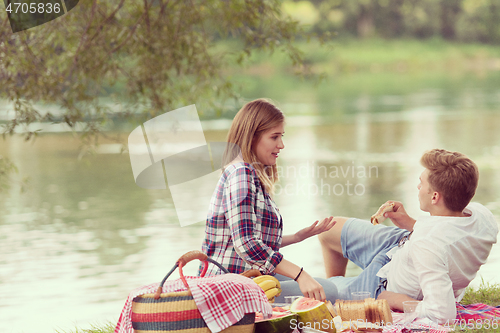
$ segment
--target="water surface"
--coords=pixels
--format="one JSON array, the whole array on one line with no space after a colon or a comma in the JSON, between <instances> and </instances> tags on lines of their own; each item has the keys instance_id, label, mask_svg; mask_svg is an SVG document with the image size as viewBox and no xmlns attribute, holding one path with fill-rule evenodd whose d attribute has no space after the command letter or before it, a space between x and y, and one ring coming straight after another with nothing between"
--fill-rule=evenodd
<instances>
[{"instance_id":1,"label":"water surface","mask_svg":"<svg viewBox=\"0 0 500 333\"><path fill-rule=\"evenodd\" d=\"M15 181L8 192L0 193L0 331L5 332L42 332L68 331L110 321L116 322L129 291L144 284L160 281L178 257L187 251L200 248L204 233L203 223L180 228L169 190L144 190L135 185L128 155L119 153L119 146L104 141L96 154L78 158L81 142L68 133L44 133L33 143L25 143L21 137L12 137L0 142L0 154L7 156L18 166L19 177L29 176L27 191L21 194ZM285 233L292 233L328 215L368 218L388 199L403 201L410 216L416 217L426 214L419 210L416 187L422 168L418 161L425 150L437 147L464 152L477 162L481 176L475 200L488 206L500 222L500 85L500 75L493 73L484 77L440 77L409 80L406 76L374 77L353 76L337 78L316 87L298 81L289 82L278 78L273 82L247 77L246 95L255 97L268 96L276 100L287 115L285 147L278 160L281 179L275 198L284 219ZM316 276L325 276L318 238L313 238L283 249L284 256ZM496 244L487 263L472 284L477 285L482 281L500 283L500 247ZM203 125L207 141L224 141L228 122L205 121ZM195 274L197 264L192 264L185 273ZM350 264L348 274L355 275L359 269Z\"/></svg>"}]
</instances>

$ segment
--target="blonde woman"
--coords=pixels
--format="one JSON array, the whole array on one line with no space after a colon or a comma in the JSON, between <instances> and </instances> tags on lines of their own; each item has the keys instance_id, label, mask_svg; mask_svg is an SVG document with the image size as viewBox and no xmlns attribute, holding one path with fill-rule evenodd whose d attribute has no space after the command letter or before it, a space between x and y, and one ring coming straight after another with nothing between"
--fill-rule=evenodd
<instances>
[{"instance_id":1,"label":"blonde woman","mask_svg":"<svg viewBox=\"0 0 500 333\"><path fill-rule=\"evenodd\" d=\"M285 147L282 138L285 132L285 119L281 110L267 100L259 99L248 103L238 112L233 121L227 137L228 144L225 154L225 166L212 198L206 224L206 235L201 249L209 256L233 273L240 273L249 269L258 269L264 274L276 274L277 278L282 281L282 295L276 300L280 303L285 295L300 295L319 300L329 299L333 302L336 297L336 286L326 279L314 279L302 268L285 259L279 251L281 247L297 243L305 239L331 229L335 223L332 216L316 222L292 235L282 235L283 223L280 213L272 198L274 184L279 180L276 164L280 151ZM223 273L215 265L210 265L208 274L219 274Z\"/></svg>"}]
</instances>

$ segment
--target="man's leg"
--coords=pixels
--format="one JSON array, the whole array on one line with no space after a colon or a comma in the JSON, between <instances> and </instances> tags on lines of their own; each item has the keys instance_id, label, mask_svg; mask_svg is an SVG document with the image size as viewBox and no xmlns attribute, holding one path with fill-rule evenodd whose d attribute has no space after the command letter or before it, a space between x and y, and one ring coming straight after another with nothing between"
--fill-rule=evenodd
<instances>
[{"instance_id":1,"label":"man's leg","mask_svg":"<svg viewBox=\"0 0 500 333\"><path fill-rule=\"evenodd\" d=\"M374 297L380 282L380 278L376 276L380 268L386 264L389 260L386 254L391 248L398 245L399 240L410 232L408 230L382 225L372 225L370 221L350 218L334 218L337 223L333 228L326 232L319 235L325 261L326 272L329 280L336 284L338 293L341 299L350 299L350 293L353 291L371 291ZM350 260L364 271L357 277L344 277L348 260Z\"/></svg>"},{"instance_id":2,"label":"man's leg","mask_svg":"<svg viewBox=\"0 0 500 333\"><path fill-rule=\"evenodd\" d=\"M325 264L325 268L327 277L340 276L345 276L348 260L352 261L361 268L365 269L379 253L386 254L392 247L396 246L401 238L410 233L407 230L383 225L372 225L369 221L363 220L340 217L333 218L337 223L330 230L319 235L319 239L321 243Z\"/></svg>"},{"instance_id":3,"label":"man's leg","mask_svg":"<svg viewBox=\"0 0 500 333\"><path fill-rule=\"evenodd\" d=\"M348 259L343 256L341 242L341 233L344 224L348 218L342 217L334 217L333 220L337 223L328 231L322 233L318 236L321 244L325 265L325 269L327 278L334 276L345 276Z\"/></svg>"}]
</instances>

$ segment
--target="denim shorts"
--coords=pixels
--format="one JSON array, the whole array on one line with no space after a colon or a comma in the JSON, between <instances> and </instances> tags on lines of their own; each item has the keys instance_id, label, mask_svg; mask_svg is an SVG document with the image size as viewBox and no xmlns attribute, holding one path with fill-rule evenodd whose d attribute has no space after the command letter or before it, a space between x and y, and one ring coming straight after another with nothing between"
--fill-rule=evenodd
<instances>
[{"instance_id":1,"label":"denim shorts","mask_svg":"<svg viewBox=\"0 0 500 333\"><path fill-rule=\"evenodd\" d=\"M345 223L342 229L341 236L341 244L344 257L355 263L358 266L363 269L362 273L356 277L344 277L340 276L328 278L337 286L338 298L347 300L351 299L351 293L357 291L369 291L372 297L376 298L385 288L386 279L377 276L378 271L391 260L386 254L389 250L396 246L402 238L410 233L408 230L402 229L396 227L381 225L373 225L368 221L354 218L350 218Z\"/></svg>"}]
</instances>

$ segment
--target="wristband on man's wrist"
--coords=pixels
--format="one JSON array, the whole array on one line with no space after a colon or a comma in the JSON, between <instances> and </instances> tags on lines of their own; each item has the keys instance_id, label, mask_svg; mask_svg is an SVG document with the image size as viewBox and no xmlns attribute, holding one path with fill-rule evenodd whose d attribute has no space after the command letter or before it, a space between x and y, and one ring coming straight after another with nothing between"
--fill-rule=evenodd
<instances>
[{"instance_id":1,"label":"wristband on man's wrist","mask_svg":"<svg viewBox=\"0 0 500 333\"><path fill-rule=\"evenodd\" d=\"M295 277L294 281L298 281L297 280L301 274L303 270L303 267L301 267L301 269L297 276Z\"/></svg>"}]
</instances>

